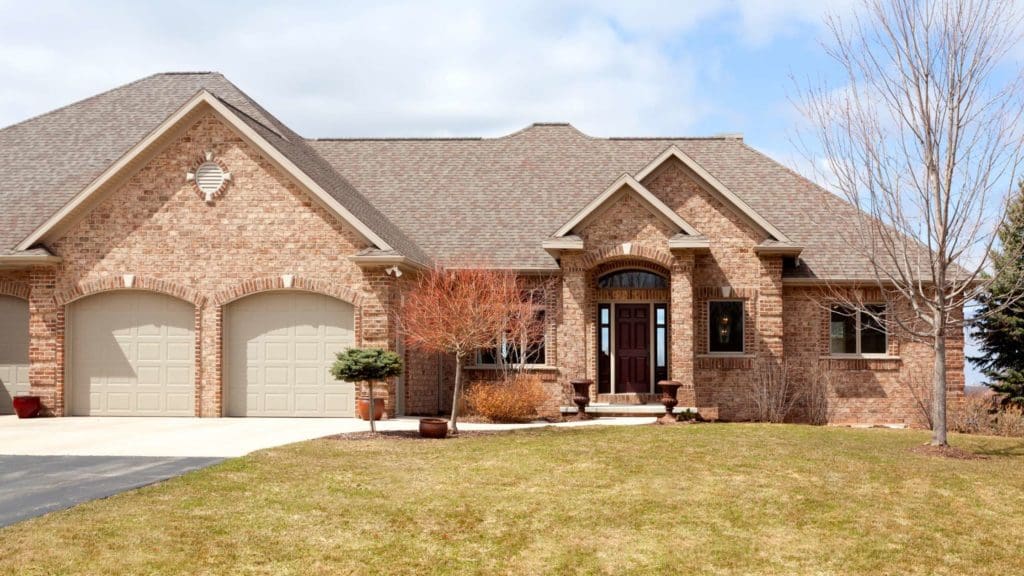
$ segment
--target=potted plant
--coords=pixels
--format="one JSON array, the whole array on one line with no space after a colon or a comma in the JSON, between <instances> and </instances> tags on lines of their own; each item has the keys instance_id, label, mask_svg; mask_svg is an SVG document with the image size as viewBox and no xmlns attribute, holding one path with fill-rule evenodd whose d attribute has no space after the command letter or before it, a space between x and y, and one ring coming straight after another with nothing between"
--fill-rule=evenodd
<instances>
[{"instance_id":1,"label":"potted plant","mask_svg":"<svg viewBox=\"0 0 1024 576\"><path fill-rule=\"evenodd\" d=\"M365 400L367 405L366 415L370 422L371 431L376 432L375 421L381 417L383 410L383 404L379 414L376 409L374 398L374 383L400 375L403 369L402 360L397 353L378 348L351 348L337 354L337 359L329 370L336 379L352 382L365 382L368 389L368 396ZM365 399L360 398L360 403Z\"/></svg>"},{"instance_id":2,"label":"potted plant","mask_svg":"<svg viewBox=\"0 0 1024 576\"><path fill-rule=\"evenodd\" d=\"M419 432L421 437L435 439L443 439L447 437L448 433L448 420L441 418L422 418L419 422Z\"/></svg>"},{"instance_id":3,"label":"potted plant","mask_svg":"<svg viewBox=\"0 0 1024 576\"><path fill-rule=\"evenodd\" d=\"M19 418L23 419L36 417L40 412L42 408L41 397L28 395L21 395L12 398L13 407Z\"/></svg>"}]
</instances>

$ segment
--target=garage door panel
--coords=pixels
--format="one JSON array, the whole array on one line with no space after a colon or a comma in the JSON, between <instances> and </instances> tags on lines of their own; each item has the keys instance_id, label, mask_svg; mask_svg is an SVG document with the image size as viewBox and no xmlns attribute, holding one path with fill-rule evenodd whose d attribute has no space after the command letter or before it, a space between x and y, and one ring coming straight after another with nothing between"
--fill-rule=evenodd
<instances>
[{"instance_id":1,"label":"garage door panel","mask_svg":"<svg viewBox=\"0 0 1024 576\"><path fill-rule=\"evenodd\" d=\"M166 345L166 357L168 361L186 364L192 360L194 353L194 345L189 342L168 342Z\"/></svg>"},{"instance_id":2,"label":"garage door panel","mask_svg":"<svg viewBox=\"0 0 1024 576\"><path fill-rule=\"evenodd\" d=\"M163 350L160 342L140 342L137 347L136 361L141 362L159 362L163 356Z\"/></svg>"},{"instance_id":3,"label":"garage door panel","mask_svg":"<svg viewBox=\"0 0 1024 576\"><path fill-rule=\"evenodd\" d=\"M277 292L248 297L231 305L226 315L228 402L227 414L241 416L352 416L354 412L354 392L352 384L334 381L328 371L335 353L354 345L354 313L351 305L325 296L300 292ZM341 391L328 399L330 387Z\"/></svg>"},{"instance_id":4,"label":"garage door panel","mask_svg":"<svg viewBox=\"0 0 1024 576\"><path fill-rule=\"evenodd\" d=\"M314 366L295 366L294 378L295 386L319 387L323 380L321 376L322 368Z\"/></svg>"},{"instance_id":5,"label":"garage door panel","mask_svg":"<svg viewBox=\"0 0 1024 576\"><path fill-rule=\"evenodd\" d=\"M119 291L92 296L72 304L70 319L70 384L72 397L71 410L75 415L117 415L190 416L194 414L194 308L189 304L161 294L138 291Z\"/></svg>"},{"instance_id":6,"label":"garage door panel","mask_svg":"<svg viewBox=\"0 0 1024 576\"><path fill-rule=\"evenodd\" d=\"M322 360L322 356L320 352L321 345L317 342L295 342L294 357L297 362L316 362Z\"/></svg>"}]
</instances>

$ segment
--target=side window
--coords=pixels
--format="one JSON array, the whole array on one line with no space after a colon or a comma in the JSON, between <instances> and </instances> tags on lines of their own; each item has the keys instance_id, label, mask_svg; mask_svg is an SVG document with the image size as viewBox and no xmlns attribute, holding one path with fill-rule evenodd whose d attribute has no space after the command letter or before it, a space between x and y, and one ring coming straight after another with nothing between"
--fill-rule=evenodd
<instances>
[{"instance_id":1,"label":"side window","mask_svg":"<svg viewBox=\"0 0 1024 576\"><path fill-rule=\"evenodd\" d=\"M888 347L888 337L884 323L886 310L884 304L865 305L865 310L857 310L843 306L833 306L830 313L830 353L835 354L886 354Z\"/></svg>"}]
</instances>

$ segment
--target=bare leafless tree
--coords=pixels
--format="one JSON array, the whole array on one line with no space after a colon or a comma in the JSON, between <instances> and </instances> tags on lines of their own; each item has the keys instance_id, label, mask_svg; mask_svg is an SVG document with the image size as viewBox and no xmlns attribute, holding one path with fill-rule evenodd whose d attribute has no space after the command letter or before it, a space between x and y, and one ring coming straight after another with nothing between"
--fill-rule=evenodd
<instances>
[{"instance_id":1,"label":"bare leafless tree","mask_svg":"<svg viewBox=\"0 0 1024 576\"><path fill-rule=\"evenodd\" d=\"M778 362L774 359L768 358L758 362L755 367L755 377L748 381L746 394L753 410L752 420L760 422L781 423L785 422L803 397L806 390L799 387L790 371L790 364L786 362Z\"/></svg>"},{"instance_id":2,"label":"bare leafless tree","mask_svg":"<svg viewBox=\"0 0 1024 576\"><path fill-rule=\"evenodd\" d=\"M801 88L798 103L813 136L800 141L823 183L860 210L838 202L833 207L836 231L871 264L863 284L880 290L888 304L883 322L933 347L932 400L933 445L947 445L946 417L947 373L946 339L972 320L964 311L986 287L988 258L1003 211L1000 206L1016 183L1022 148L1022 76L1018 68L1009 71L1008 54L1017 43L1022 19L1012 0L865 0L852 16L827 18L831 38L825 49L843 72L842 86L836 89L823 80ZM858 290L835 289L835 295L868 314L876 313L857 297Z\"/></svg>"}]
</instances>

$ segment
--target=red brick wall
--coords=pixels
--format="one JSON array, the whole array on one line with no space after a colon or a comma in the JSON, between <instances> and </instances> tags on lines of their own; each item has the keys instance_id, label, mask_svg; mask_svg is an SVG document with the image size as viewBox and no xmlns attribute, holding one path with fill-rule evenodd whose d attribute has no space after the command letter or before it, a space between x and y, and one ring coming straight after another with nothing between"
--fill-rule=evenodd
<instances>
[{"instance_id":1,"label":"red brick wall","mask_svg":"<svg viewBox=\"0 0 1024 576\"><path fill-rule=\"evenodd\" d=\"M319 206L298 186L212 114L200 118L138 172L112 192L48 247L65 260L58 268L33 272L32 327L34 359L29 373L33 386L57 412L63 411L63 306L53 300L53 293L75 295L118 281L126 273L157 286L162 280L194 292L203 299L197 311L197 414L217 417L222 409L221 322L225 294L248 291L242 286L269 282L272 290L282 274L294 275L298 286L333 295L350 295L357 305L357 340L363 345L392 347L396 337L388 315L392 279L380 269L362 270L348 258L368 245L355 231ZM224 193L209 206L185 176L205 151L210 151L234 176Z\"/></svg>"},{"instance_id":2,"label":"red brick wall","mask_svg":"<svg viewBox=\"0 0 1024 576\"><path fill-rule=\"evenodd\" d=\"M930 384L934 357L930 343L914 340L907 335L897 333L890 335L888 353L892 358L872 360L829 357L829 325L828 294L817 288L786 287L784 291L784 315L786 323L786 342L787 360L795 369L794 377L806 379L818 375L826 376L831 386L829 397L830 421L842 424L904 424L910 426L921 426L925 423L911 386ZM964 375L963 332L947 337L947 386L950 406L957 404L963 397Z\"/></svg>"}]
</instances>

